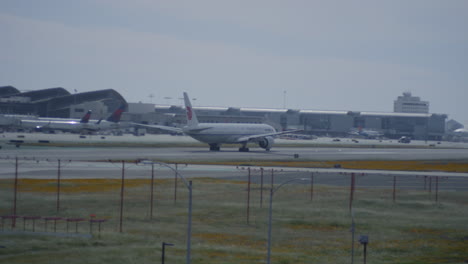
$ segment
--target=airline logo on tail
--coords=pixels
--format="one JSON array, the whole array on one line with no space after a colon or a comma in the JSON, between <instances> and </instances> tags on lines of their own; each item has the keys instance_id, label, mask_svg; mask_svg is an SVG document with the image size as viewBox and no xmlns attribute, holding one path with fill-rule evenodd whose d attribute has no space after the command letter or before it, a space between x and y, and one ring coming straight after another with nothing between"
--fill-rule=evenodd
<instances>
[{"instance_id":1,"label":"airline logo on tail","mask_svg":"<svg viewBox=\"0 0 468 264\"><path fill-rule=\"evenodd\" d=\"M91 110L89 110L82 118L80 121L80 123L88 123L91 116Z\"/></svg>"},{"instance_id":2,"label":"airline logo on tail","mask_svg":"<svg viewBox=\"0 0 468 264\"><path fill-rule=\"evenodd\" d=\"M117 123L119 122L123 111L124 111L125 107L125 105L121 105L118 109L114 111L112 115L106 120L108 121Z\"/></svg>"},{"instance_id":3,"label":"airline logo on tail","mask_svg":"<svg viewBox=\"0 0 468 264\"><path fill-rule=\"evenodd\" d=\"M193 127L191 128L198 126L198 121L196 113L193 109L188 95L185 91L184 94L184 99L186 111L187 125L189 127Z\"/></svg>"},{"instance_id":4,"label":"airline logo on tail","mask_svg":"<svg viewBox=\"0 0 468 264\"><path fill-rule=\"evenodd\" d=\"M192 120L193 115L191 107L187 106L186 109L187 113L187 117L189 121Z\"/></svg>"}]
</instances>

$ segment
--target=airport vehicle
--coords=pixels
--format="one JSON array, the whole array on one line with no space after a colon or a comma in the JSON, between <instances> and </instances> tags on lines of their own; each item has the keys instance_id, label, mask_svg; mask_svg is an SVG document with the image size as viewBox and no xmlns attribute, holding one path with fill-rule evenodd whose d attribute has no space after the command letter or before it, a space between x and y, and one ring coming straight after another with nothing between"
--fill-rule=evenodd
<instances>
[{"instance_id":1,"label":"airport vehicle","mask_svg":"<svg viewBox=\"0 0 468 264\"><path fill-rule=\"evenodd\" d=\"M268 151L270 150L274 143L274 136L295 132L300 130L276 132L272 126L265 124L252 124L230 123L199 123L197 116L192 107L188 94L184 92L184 98L186 113L187 125L182 128L178 128L156 125L141 125L144 126L157 128L174 132L181 132L201 142L206 143L210 146L210 151L219 151L222 144L242 144L238 151L245 152L250 150L245 146L251 142L255 142L262 148Z\"/></svg>"},{"instance_id":2,"label":"airport vehicle","mask_svg":"<svg viewBox=\"0 0 468 264\"><path fill-rule=\"evenodd\" d=\"M397 141L400 143L410 143L411 141L412 140L408 137L404 136L402 137Z\"/></svg>"}]
</instances>

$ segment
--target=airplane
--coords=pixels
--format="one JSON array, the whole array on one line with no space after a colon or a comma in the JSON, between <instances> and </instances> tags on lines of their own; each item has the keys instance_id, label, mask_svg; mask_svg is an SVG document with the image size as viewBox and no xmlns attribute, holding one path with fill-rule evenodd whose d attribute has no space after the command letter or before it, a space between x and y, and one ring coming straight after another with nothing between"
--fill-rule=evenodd
<instances>
[{"instance_id":1,"label":"airplane","mask_svg":"<svg viewBox=\"0 0 468 264\"><path fill-rule=\"evenodd\" d=\"M357 128L359 129L353 129L349 132L347 133L351 136L358 136L370 139L374 139L381 138L385 135L382 132L373 130L365 129L364 129L361 127Z\"/></svg>"},{"instance_id":2,"label":"airplane","mask_svg":"<svg viewBox=\"0 0 468 264\"><path fill-rule=\"evenodd\" d=\"M98 130L121 129L120 128L128 127L120 124L120 122L121 116L125 109L125 105L121 105L107 118L104 121L103 119L95 120L95 122L92 122L92 128L97 131Z\"/></svg>"},{"instance_id":3,"label":"airplane","mask_svg":"<svg viewBox=\"0 0 468 264\"><path fill-rule=\"evenodd\" d=\"M460 128L448 133L448 136L451 141L460 142L468 142L468 129L464 128Z\"/></svg>"},{"instance_id":4,"label":"airplane","mask_svg":"<svg viewBox=\"0 0 468 264\"><path fill-rule=\"evenodd\" d=\"M37 119L24 119L20 120L20 126L24 128L33 128L37 130L58 130L77 131L87 129L89 125L89 121L91 116L91 110L89 110L80 120L66 119L39 118Z\"/></svg>"},{"instance_id":5,"label":"airplane","mask_svg":"<svg viewBox=\"0 0 468 264\"><path fill-rule=\"evenodd\" d=\"M91 114L91 109L84 115L80 121L71 119L50 118L28 119L24 119L20 121L21 127L26 128L32 128L38 130L57 130L77 132L81 133L84 132L95 132L101 130L119 129L123 127L119 124L122 113L125 109L125 105L122 105L112 113L107 119L103 120L90 120Z\"/></svg>"},{"instance_id":6,"label":"airplane","mask_svg":"<svg viewBox=\"0 0 468 264\"><path fill-rule=\"evenodd\" d=\"M197 116L192 107L192 105L187 93L183 92L186 111L187 126L180 128L170 127L159 125L147 125L139 124L139 125L148 127L157 128L174 132L181 132L201 142L209 144L210 151L219 151L222 144L242 144L238 151L243 152L247 152L250 150L246 146L248 143L253 142L257 143L260 147L268 151L271 149L274 143L274 137L278 135L300 131L299 130L276 132L272 126L265 124L252 124L230 123L199 123Z\"/></svg>"}]
</instances>

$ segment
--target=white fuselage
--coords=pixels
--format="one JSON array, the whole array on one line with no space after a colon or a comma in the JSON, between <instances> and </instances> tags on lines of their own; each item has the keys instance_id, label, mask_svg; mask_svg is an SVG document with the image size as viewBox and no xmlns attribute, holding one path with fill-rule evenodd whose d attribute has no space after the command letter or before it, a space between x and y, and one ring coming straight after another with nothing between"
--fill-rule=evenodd
<instances>
[{"instance_id":1,"label":"white fuselage","mask_svg":"<svg viewBox=\"0 0 468 264\"><path fill-rule=\"evenodd\" d=\"M80 121L70 120L42 120L36 119L38 120L21 120L21 126L24 128L40 128L54 130L62 130L73 131L77 130L88 129L92 125L88 123L80 123Z\"/></svg>"},{"instance_id":2,"label":"white fuselage","mask_svg":"<svg viewBox=\"0 0 468 264\"><path fill-rule=\"evenodd\" d=\"M269 125L265 124L249 124L227 123L201 123L194 127L185 127L183 130L184 133L199 141L210 144L237 143L242 143L242 138L248 136L266 134L275 132L274 128Z\"/></svg>"},{"instance_id":3,"label":"white fuselage","mask_svg":"<svg viewBox=\"0 0 468 264\"><path fill-rule=\"evenodd\" d=\"M104 120L98 123L98 120L91 120L87 123L82 123L78 120L70 120L62 119L64 120L40 119L32 119L30 120L21 120L21 125L23 128L40 129L58 130L69 131L76 131L78 132L86 130L91 131L106 130L123 128L130 126L128 125L125 126L118 123L111 122Z\"/></svg>"}]
</instances>

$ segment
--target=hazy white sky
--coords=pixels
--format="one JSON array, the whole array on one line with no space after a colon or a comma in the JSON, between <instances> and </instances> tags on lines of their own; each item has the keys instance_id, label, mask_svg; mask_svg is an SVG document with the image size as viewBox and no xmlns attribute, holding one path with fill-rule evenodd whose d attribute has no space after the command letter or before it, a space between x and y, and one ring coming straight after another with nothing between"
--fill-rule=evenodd
<instances>
[{"instance_id":1,"label":"hazy white sky","mask_svg":"<svg viewBox=\"0 0 468 264\"><path fill-rule=\"evenodd\" d=\"M297 109L375 111L393 112L393 101L406 90L430 103L430 113L446 113L450 117L468 125L468 0L428 0L355 1L269 0L198 0L194 1L122 0L82 0L78 1L54 0L1 0L0 5L0 85L12 85L23 91L62 86L71 92L75 89L81 92L112 88L120 93L130 102L144 102L181 104L182 91L187 91L195 100L194 105L281 108L286 100L286 107Z\"/></svg>"}]
</instances>

